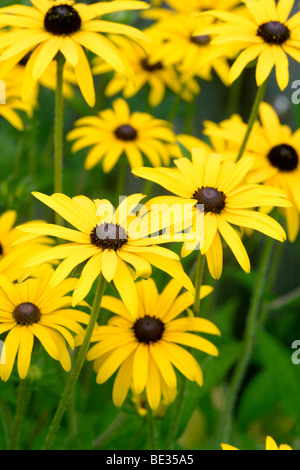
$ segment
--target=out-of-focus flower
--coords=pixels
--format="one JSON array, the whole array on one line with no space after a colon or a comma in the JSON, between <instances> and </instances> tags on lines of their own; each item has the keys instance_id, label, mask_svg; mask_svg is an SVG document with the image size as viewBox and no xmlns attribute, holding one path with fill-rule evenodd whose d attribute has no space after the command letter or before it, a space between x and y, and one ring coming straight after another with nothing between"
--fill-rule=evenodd
<instances>
[{"instance_id":1,"label":"out-of-focus flower","mask_svg":"<svg viewBox=\"0 0 300 470\"><path fill-rule=\"evenodd\" d=\"M113 109L109 109L99 112L98 116L86 116L76 121L75 127L67 136L67 140L76 140L71 149L74 153L85 147L92 147L86 158L85 165L85 169L91 169L101 160L103 169L106 174L115 166L124 152L132 169L143 165L143 155L145 155L153 166L169 165L170 161L170 147L168 144L175 142L175 135L172 128L172 124L160 119L154 118L151 114L134 111L131 115L127 102L121 98L117 98L113 104Z\"/></svg>"}]
</instances>

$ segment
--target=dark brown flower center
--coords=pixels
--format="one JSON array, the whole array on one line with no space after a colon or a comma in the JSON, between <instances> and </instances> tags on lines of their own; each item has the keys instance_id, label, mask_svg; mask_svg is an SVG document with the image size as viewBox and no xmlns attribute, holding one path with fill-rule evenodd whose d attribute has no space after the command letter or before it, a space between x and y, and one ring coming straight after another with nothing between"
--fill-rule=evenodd
<instances>
[{"instance_id":1,"label":"dark brown flower center","mask_svg":"<svg viewBox=\"0 0 300 470\"><path fill-rule=\"evenodd\" d=\"M17 306L13 312L13 316L18 324L25 325L29 325L35 323L36 323L40 320L41 314L40 309L34 304L30 302L23 302Z\"/></svg>"},{"instance_id":2,"label":"dark brown flower center","mask_svg":"<svg viewBox=\"0 0 300 470\"><path fill-rule=\"evenodd\" d=\"M158 71L163 69L163 65L161 61L160 61L153 63L149 63L149 62L148 58L145 58L141 60L141 64L145 71L152 72Z\"/></svg>"},{"instance_id":3,"label":"dark brown flower center","mask_svg":"<svg viewBox=\"0 0 300 470\"><path fill-rule=\"evenodd\" d=\"M290 31L287 26L280 22L276 21L270 21L259 26L257 31L257 35L263 38L265 42L274 45L280 45L290 38Z\"/></svg>"},{"instance_id":4,"label":"dark brown flower center","mask_svg":"<svg viewBox=\"0 0 300 470\"><path fill-rule=\"evenodd\" d=\"M91 243L96 246L103 249L112 249L116 251L124 245L127 241L127 234L124 228L117 224L109 223L104 223L102 224L98 224L92 231L90 235Z\"/></svg>"},{"instance_id":5,"label":"dark brown flower center","mask_svg":"<svg viewBox=\"0 0 300 470\"><path fill-rule=\"evenodd\" d=\"M164 323L158 318L154 316L146 315L142 318L138 319L135 323L133 328L136 338L139 342L148 344L152 342L156 342L161 339L165 328Z\"/></svg>"},{"instance_id":6,"label":"dark brown flower center","mask_svg":"<svg viewBox=\"0 0 300 470\"><path fill-rule=\"evenodd\" d=\"M210 42L210 36L208 35L200 35L196 36L191 36L191 42L196 44L197 45L201 46L206 45Z\"/></svg>"},{"instance_id":7,"label":"dark brown flower center","mask_svg":"<svg viewBox=\"0 0 300 470\"><path fill-rule=\"evenodd\" d=\"M44 26L47 31L55 35L68 35L76 32L80 29L82 21L77 10L71 6L66 4L63 4L51 7L46 14L44 20Z\"/></svg>"},{"instance_id":8,"label":"dark brown flower center","mask_svg":"<svg viewBox=\"0 0 300 470\"><path fill-rule=\"evenodd\" d=\"M281 144L272 148L268 154L267 157L272 166L273 166L284 172L287 172L295 170L297 168L299 160L299 156L294 148L287 144Z\"/></svg>"},{"instance_id":9,"label":"dark brown flower center","mask_svg":"<svg viewBox=\"0 0 300 470\"><path fill-rule=\"evenodd\" d=\"M131 125L125 124L120 126L115 130L115 134L118 139L125 141L132 141L136 139L137 137L137 132Z\"/></svg>"},{"instance_id":10,"label":"dark brown flower center","mask_svg":"<svg viewBox=\"0 0 300 470\"><path fill-rule=\"evenodd\" d=\"M202 187L195 191L192 197L197 200L198 204L204 204L204 212L206 213L210 212L219 214L223 210L225 206L225 196L223 192L211 187Z\"/></svg>"}]
</instances>

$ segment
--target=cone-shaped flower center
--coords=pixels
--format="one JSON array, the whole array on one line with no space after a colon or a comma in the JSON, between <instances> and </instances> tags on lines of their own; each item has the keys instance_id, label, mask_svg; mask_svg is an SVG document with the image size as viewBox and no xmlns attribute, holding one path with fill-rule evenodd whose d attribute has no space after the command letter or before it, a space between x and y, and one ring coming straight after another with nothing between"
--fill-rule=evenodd
<instances>
[{"instance_id":1,"label":"cone-shaped flower center","mask_svg":"<svg viewBox=\"0 0 300 470\"><path fill-rule=\"evenodd\" d=\"M23 302L17 306L13 312L13 316L18 324L25 325L29 325L35 323L36 323L40 320L41 314L40 309L34 304L30 302Z\"/></svg>"},{"instance_id":2,"label":"cone-shaped flower center","mask_svg":"<svg viewBox=\"0 0 300 470\"><path fill-rule=\"evenodd\" d=\"M79 14L76 9L69 5L65 4L55 6L51 7L46 14L44 20L44 26L47 31L55 35L66 35L71 34L77 32L80 28L82 23Z\"/></svg>"},{"instance_id":3,"label":"cone-shaped flower center","mask_svg":"<svg viewBox=\"0 0 300 470\"><path fill-rule=\"evenodd\" d=\"M124 228L117 224L109 223L104 223L96 226L92 231L90 235L91 243L96 246L103 249L111 249L116 250L122 247L127 241L127 234Z\"/></svg>"},{"instance_id":4,"label":"cone-shaped flower center","mask_svg":"<svg viewBox=\"0 0 300 470\"><path fill-rule=\"evenodd\" d=\"M194 191L193 198L197 200L198 204L204 204L204 212L206 213L210 212L219 214L225 206L225 197L224 193L214 188L210 187L204 187Z\"/></svg>"},{"instance_id":5,"label":"cone-shaped flower center","mask_svg":"<svg viewBox=\"0 0 300 470\"><path fill-rule=\"evenodd\" d=\"M295 170L298 166L299 158L298 154L294 148L287 144L281 144L272 148L268 154L267 157L271 164L275 167L282 171L286 171L287 172Z\"/></svg>"},{"instance_id":6,"label":"cone-shaped flower center","mask_svg":"<svg viewBox=\"0 0 300 470\"><path fill-rule=\"evenodd\" d=\"M161 70L163 69L163 65L161 61L160 61L153 63L149 63L148 58L145 58L141 60L141 64L145 71L152 72L156 71Z\"/></svg>"},{"instance_id":7,"label":"cone-shaped flower center","mask_svg":"<svg viewBox=\"0 0 300 470\"><path fill-rule=\"evenodd\" d=\"M205 45L207 45L210 41L210 36L208 35L200 35L196 36L191 36L191 42L196 44L200 46Z\"/></svg>"},{"instance_id":8,"label":"cone-shaped flower center","mask_svg":"<svg viewBox=\"0 0 300 470\"><path fill-rule=\"evenodd\" d=\"M259 26L257 31L257 35L263 38L265 42L271 44L280 45L290 38L290 31L285 25L280 22L276 21L270 21Z\"/></svg>"},{"instance_id":9,"label":"cone-shaped flower center","mask_svg":"<svg viewBox=\"0 0 300 470\"><path fill-rule=\"evenodd\" d=\"M162 337L165 328L163 323L160 319L153 316L146 315L136 321L133 327L136 339L140 342L148 344L151 342L159 341Z\"/></svg>"},{"instance_id":10,"label":"cone-shaped flower center","mask_svg":"<svg viewBox=\"0 0 300 470\"><path fill-rule=\"evenodd\" d=\"M130 141L135 140L137 136L137 132L131 125L125 124L120 126L115 130L115 134L118 139L125 141Z\"/></svg>"}]
</instances>

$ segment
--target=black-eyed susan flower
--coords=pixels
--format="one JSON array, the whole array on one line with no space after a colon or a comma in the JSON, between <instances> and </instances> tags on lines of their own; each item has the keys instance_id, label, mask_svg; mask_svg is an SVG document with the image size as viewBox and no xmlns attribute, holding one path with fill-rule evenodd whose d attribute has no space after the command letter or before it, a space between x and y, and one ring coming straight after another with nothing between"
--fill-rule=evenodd
<instances>
[{"instance_id":1,"label":"black-eyed susan flower","mask_svg":"<svg viewBox=\"0 0 300 470\"><path fill-rule=\"evenodd\" d=\"M30 97L33 87L60 50L68 63L74 67L76 79L84 97L90 106L94 106L95 98L93 79L89 63L86 56L85 48L101 57L119 71L126 74L132 74L117 49L102 33L110 33L124 34L139 40L147 40L147 37L136 28L100 19L105 14L123 10L135 10L149 8L147 3L136 1L122 1L100 2L89 5L77 3L73 0L31 0L33 6L13 5L0 9L0 25L14 27L1 40L0 48L4 50L0 60L14 59L16 63L29 52L33 51L27 64L23 85L23 97L25 101Z\"/></svg>"},{"instance_id":2,"label":"black-eyed susan flower","mask_svg":"<svg viewBox=\"0 0 300 470\"><path fill-rule=\"evenodd\" d=\"M218 350L210 341L195 334L200 333L220 335L219 329L208 319L185 316L181 318L176 318L193 303L193 295L187 291L179 295L182 285L173 279L159 295L155 282L151 278L137 282L138 300L138 314L135 321L126 307L119 299L104 295L101 306L115 314L105 326L99 326L94 331L91 342L97 343L92 346L87 355L87 360L94 361L94 368L97 374L96 383L103 383L107 380L118 370L114 383L113 392L113 401L116 406L122 406L131 386L135 394L140 394L145 391L147 400L151 408L155 410L159 407L162 397L168 403L175 399L177 386L177 379L174 367L190 380L201 386L203 382L202 370L194 358L183 346L195 348L207 354L218 356ZM201 290L201 297L206 296L213 288L204 285Z\"/></svg>"},{"instance_id":3,"label":"black-eyed susan flower","mask_svg":"<svg viewBox=\"0 0 300 470\"><path fill-rule=\"evenodd\" d=\"M265 446L265 450L293 450L292 447L286 444L281 444L278 446L275 441L271 436L267 436L266 439ZM221 446L223 450L239 450L239 449L228 444L223 444L222 442Z\"/></svg>"},{"instance_id":4,"label":"black-eyed susan flower","mask_svg":"<svg viewBox=\"0 0 300 470\"><path fill-rule=\"evenodd\" d=\"M229 246L240 265L246 272L250 272L250 261L246 250L237 231L231 224L238 227L251 228L280 241L285 241L285 233L281 225L269 216L254 210L255 207L271 205L282 207L286 207L290 205L286 194L280 189L268 186L244 184L244 180L253 163L253 158L244 156L238 163L224 160L217 154L207 154L204 149L192 149L192 162L187 158L180 158L173 160L177 168L141 168L132 171L137 176L148 179L160 185L180 197L194 199L199 206L195 206L196 216L202 218L203 214L200 210L203 206L204 214L204 240L200 247L201 253L206 255L209 269L212 276L217 279L221 276L223 263L223 252L221 236ZM182 257L199 247L199 240L194 243L190 242L184 243L182 251Z\"/></svg>"},{"instance_id":5,"label":"black-eyed susan flower","mask_svg":"<svg viewBox=\"0 0 300 470\"><path fill-rule=\"evenodd\" d=\"M281 90L285 89L289 80L289 67L288 56L300 63L300 19L299 12L289 18L295 0L281 0L276 4L275 0L243 0L247 10L247 15L242 12L229 12L210 10L204 13L220 20L223 24L216 24L206 28L206 34L213 34L212 44L222 47L235 48L237 53L240 52L230 70L230 82L235 81L249 63L257 59L256 70L256 79L258 87L266 80L275 65L277 82ZM215 49L215 55L207 56L208 61L215 60L219 53ZM221 49L220 55L224 54ZM195 35L199 34L195 30Z\"/></svg>"},{"instance_id":6,"label":"black-eyed susan flower","mask_svg":"<svg viewBox=\"0 0 300 470\"><path fill-rule=\"evenodd\" d=\"M5 345L5 358L0 365L0 376L3 381L7 381L10 376L17 356L17 367L20 378L25 379L30 363L34 341L38 340L53 359L58 360L66 371L70 371L71 363L67 345L74 349L74 339L70 331L79 335L83 330L79 322L87 324L89 316L85 313L71 307L71 297L66 294L73 290L76 280L71 278L63 281L56 287L49 287L49 281L54 271L49 268L41 277L29 279L21 283L14 284L1 274L0 279L0 333Z\"/></svg>"},{"instance_id":7,"label":"black-eyed susan flower","mask_svg":"<svg viewBox=\"0 0 300 470\"><path fill-rule=\"evenodd\" d=\"M152 55L153 62L163 61L167 65L175 65L182 77L183 81L188 81L195 75L205 80L210 80L213 69L226 86L229 82L229 66L227 60L230 56L225 49L222 57L222 53L218 55L214 61L200 67L203 57L213 52L216 46L212 45L210 35L201 33L201 29L212 23L212 19L206 18L201 20L193 14L175 13L162 19L156 23L151 27L151 34L158 42L160 39L160 45ZM197 29L198 35L193 34Z\"/></svg>"},{"instance_id":8,"label":"black-eyed susan flower","mask_svg":"<svg viewBox=\"0 0 300 470\"><path fill-rule=\"evenodd\" d=\"M37 253L51 246L52 240L46 237L33 238L32 236L28 236L27 240L24 240L24 233L19 230L14 226L17 216L16 211L10 210L3 213L0 217L0 273L12 282L22 277L25 272L23 268L24 264L32 252L33 251ZM21 237L23 241L21 245L15 244Z\"/></svg>"},{"instance_id":9,"label":"black-eyed susan flower","mask_svg":"<svg viewBox=\"0 0 300 470\"><path fill-rule=\"evenodd\" d=\"M144 206L145 210L139 207L140 213L135 210L144 196L140 194L135 194L123 199L116 210L108 200L91 200L84 196L77 196L72 199L63 194L56 193L50 196L39 193L33 193L38 199L57 212L61 217L74 226L76 230L51 224L30 223L19 226L21 230L29 233L43 235L50 235L72 242L54 247L30 258L26 265L27 267L39 265L50 260L64 259L57 268L51 281L51 285L57 285L70 274L73 269L81 263L85 263L73 294L73 306L87 296L96 278L102 273L107 282L113 282L127 308L135 319L138 308L138 298L134 279L140 276L147 277L151 275L152 265L166 272L172 277L176 279L188 290L193 292L194 288L191 281L184 271L176 253L157 244L173 241L174 237L164 238L155 235L159 230L164 228L163 222L158 221L157 215L151 217L151 211ZM167 217L164 224L168 223Z\"/></svg>"},{"instance_id":10,"label":"black-eyed susan flower","mask_svg":"<svg viewBox=\"0 0 300 470\"><path fill-rule=\"evenodd\" d=\"M156 107L161 103L165 95L166 89L170 89L175 94L180 94L183 100L190 101L200 93L200 88L196 79L191 78L190 80L183 82L181 76L172 65L167 65L161 60L156 62L152 61L152 53L156 51L160 46L160 41L155 41L148 43L142 47L138 44L133 42L122 36L110 36L110 39L115 43L122 54L128 61L134 73L135 80L127 80L124 75L115 71L113 76L109 81L105 89L106 96L113 96L121 91L125 99L131 98L147 85L149 86L148 100L150 107ZM95 58L92 70L94 75L105 73L113 69L99 57ZM151 37L151 29L143 31Z\"/></svg>"},{"instance_id":11,"label":"black-eyed susan flower","mask_svg":"<svg viewBox=\"0 0 300 470\"><path fill-rule=\"evenodd\" d=\"M300 179L300 130L293 132L290 127L281 123L274 109L270 104L264 102L260 104L259 115L260 120L256 122L249 139L245 151L255 159L247 177L248 184L257 183L261 183L281 188L287 193L289 200L293 203L291 207L285 207L284 214L286 219L288 236L290 241L295 241L299 231L300 195L299 183ZM206 129L206 133L210 138L222 140L226 136L227 141L233 146L240 147L247 125L236 117L220 123L219 125L209 125Z\"/></svg>"},{"instance_id":12,"label":"black-eyed susan flower","mask_svg":"<svg viewBox=\"0 0 300 470\"><path fill-rule=\"evenodd\" d=\"M110 172L124 152L132 169L143 165L143 155L145 155L153 166L169 165L170 159L169 148L167 144L175 142L175 136L171 125L166 121L155 118L147 113L136 112L130 113L130 109L126 101L119 97L113 104L113 109L109 109L99 112L97 116L87 116L79 119L75 124L75 128L68 134L67 140L76 140L72 147L72 151L75 152L85 147L92 146L85 160L85 168L90 169L98 163L101 159L104 173Z\"/></svg>"}]
</instances>

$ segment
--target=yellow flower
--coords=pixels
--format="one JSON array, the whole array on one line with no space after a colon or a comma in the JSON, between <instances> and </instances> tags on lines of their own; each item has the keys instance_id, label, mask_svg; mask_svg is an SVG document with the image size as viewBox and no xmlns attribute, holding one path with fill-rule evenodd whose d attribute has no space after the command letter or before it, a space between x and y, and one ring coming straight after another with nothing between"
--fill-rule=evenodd
<instances>
[{"instance_id":1,"label":"yellow flower","mask_svg":"<svg viewBox=\"0 0 300 470\"><path fill-rule=\"evenodd\" d=\"M202 370L192 355L179 345L195 348L213 356L218 356L218 350L211 342L194 334L196 332L220 335L218 328L207 319L186 316L178 319L179 315L193 303L193 295L188 292L179 295L182 285L173 279L159 295L155 282L151 279L137 282L138 299L138 317L134 320L124 304L117 298L104 296L101 306L115 313L106 326L99 326L94 332L92 338L93 345L87 355L87 360L94 360L94 369L97 373L96 383L103 383L107 380L118 370L113 389L113 401L116 406L122 406L131 386L135 394L140 394L145 390L148 403L153 410L157 409L161 402L161 396L168 403L174 400L176 395L177 381L174 367L189 379L201 386L203 382ZM206 295L213 289L208 286L202 286L201 297Z\"/></svg>"},{"instance_id":2,"label":"yellow flower","mask_svg":"<svg viewBox=\"0 0 300 470\"><path fill-rule=\"evenodd\" d=\"M136 213L136 208L144 196L140 194L135 194L123 199L116 211L109 201L97 199L93 201L84 196L77 196L71 199L63 194L54 194L50 196L39 193L32 193L40 200L54 210L78 230L50 224L30 223L20 226L21 230L29 233L43 235L50 235L72 242L54 247L30 258L26 264L27 267L34 266L57 259L64 259L57 268L50 285L57 285L70 274L73 269L81 263L85 264L73 294L73 305L75 305L87 295L96 279L101 272L108 282L113 282L127 308L135 319L138 308L138 299L134 278L141 276L146 277L151 275L152 265L166 272L172 277L178 280L184 287L193 293L194 289L191 281L184 271L177 255L169 249L155 245L162 243L174 241L171 235L168 240L159 236L152 236L160 228L165 228L163 222L156 225L157 216L151 218L151 212L144 206L146 212L141 210L141 215ZM134 272L129 268L128 263L133 267Z\"/></svg>"},{"instance_id":3,"label":"yellow flower","mask_svg":"<svg viewBox=\"0 0 300 470\"><path fill-rule=\"evenodd\" d=\"M222 48L236 49L240 53L230 69L230 83L236 80L248 64L257 59L256 72L256 80L259 87L268 77L275 65L276 69L276 76L278 84L281 90L285 89L289 80L289 69L288 55L300 63L300 17L299 12L288 19L295 0L281 0L276 4L275 0L244 0L247 11L247 16L243 13L235 13L212 10L200 14L214 17L222 21L222 24L216 24L205 29L207 34L211 34L215 36L211 43ZM214 61L216 57L223 54L223 50L215 50L206 62ZM199 34L195 31L195 35Z\"/></svg>"},{"instance_id":4,"label":"yellow flower","mask_svg":"<svg viewBox=\"0 0 300 470\"><path fill-rule=\"evenodd\" d=\"M128 75L130 71L117 49L102 33L113 33L124 34L138 40L147 40L146 36L134 27L102 20L97 18L108 13L124 10L132 10L148 8L148 4L137 1L122 1L98 2L91 5L76 3L72 0L31 0L32 7L21 5L14 5L0 9L0 26L12 26L14 29L1 38L1 49L5 49L1 57L2 61L14 58L16 64L29 52L33 51L27 64L23 85L23 97L25 101L29 98L36 83L60 50L67 62L74 67L77 82L85 99L90 106L94 106L95 96L92 73L84 49L86 48L112 65L114 69Z\"/></svg>"},{"instance_id":5,"label":"yellow flower","mask_svg":"<svg viewBox=\"0 0 300 470\"><path fill-rule=\"evenodd\" d=\"M210 80L213 69L226 86L229 82L229 66L227 60L231 55L224 50L223 58L220 53L214 62L203 66L200 69L199 65L202 61L204 56L211 54L216 48L212 45L210 36L201 32L201 28L209 27L213 20L206 18L201 20L193 14L174 13L154 24L151 28L151 36L156 37L160 44L153 53L152 60L156 62L161 61L167 65L175 65L182 76L183 81L189 81L192 76L196 75L205 80ZM197 30L198 32L197 36L193 33Z\"/></svg>"},{"instance_id":6,"label":"yellow flower","mask_svg":"<svg viewBox=\"0 0 300 470\"><path fill-rule=\"evenodd\" d=\"M74 339L69 330L79 335L83 330L78 322L88 324L88 315L78 310L71 309L71 297L66 295L74 288L76 280L71 278L64 281L57 287L50 287L49 282L54 270L50 269L39 278L28 279L21 283L13 284L2 275L0 277L0 331L1 335L6 332L4 353L1 359L0 376L3 381L7 381L11 374L17 354L18 352L17 366L20 379L25 379L31 360L31 356L35 338L37 338L50 356L61 363L62 367L68 372L71 367L70 357L66 343L73 349L74 345Z\"/></svg>"},{"instance_id":7,"label":"yellow flower","mask_svg":"<svg viewBox=\"0 0 300 470\"><path fill-rule=\"evenodd\" d=\"M134 112L130 115L130 110L128 104L121 97L113 102L113 109L108 109L98 113L98 116L89 116L81 118L75 123L76 128L71 131L66 138L69 140L76 140L72 147L72 151L76 152L81 149L88 146L93 146L86 157L85 166L86 169L90 169L96 165L100 160L103 160L103 169L106 174L114 167L124 151L132 169L144 164L142 154L146 155L150 162L153 166L168 165L170 161L169 146L166 144L175 142L175 136L171 125L166 121L154 118L149 113Z\"/></svg>"},{"instance_id":8,"label":"yellow flower","mask_svg":"<svg viewBox=\"0 0 300 470\"><path fill-rule=\"evenodd\" d=\"M195 206L196 216L202 220L203 214L201 210L201 204L204 209L204 240L201 246L201 253L206 255L209 269L212 276L217 279L221 276L223 263L223 250L220 234L232 251L237 260L246 273L250 272L250 263L248 255L238 232L231 225L253 229L261 232L279 241L285 241L285 232L277 222L267 215L253 210L257 207L270 205L286 207L290 205L286 195L283 191L277 188L258 185L248 185L243 182L253 163L253 158L244 156L238 163L223 160L219 154L206 153L204 149L192 149L192 162L186 157L173 160L177 168L142 168L133 170L133 174L159 184L182 198L196 201L199 206ZM199 249L199 240L189 243L189 247L184 243L181 256L185 256L195 249Z\"/></svg>"},{"instance_id":9,"label":"yellow flower","mask_svg":"<svg viewBox=\"0 0 300 470\"><path fill-rule=\"evenodd\" d=\"M295 241L299 231L300 197L299 183L300 179L300 130L293 132L289 126L281 124L279 119L276 113L270 104L264 102L260 104L259 112L260 122L257 121L250 135L246 148L246 152L254 157L254 162L247 176L247 181L249 184L256 183L260 183L281 188L285 191L293 205L284 209L284 213L286 218L288 237L291 242ZM240 119L235 118L221 123L218 125L211 125L206 127L206 133L210 138L222 140L225 136L227 140L233 146L240 147L244 135L246 131L247 125Z\"/></svg>"},{"instance_id":10,"label":"yellow flower","mask_svg":"<svg viewBox=\"0 0 300 470\"><path fill-rule=\"evenodd\" d=\"M13 227L17 217L16 211L11 210L3 213L0 217L0 273L12 282L22 277L25 273L23 266L31 253L33 252L37 253L49 248L51 242L50 238L42 237L32 239L32 236L28 236L26 241L23 241L21 245L15 245L21 238L24 239L24 233Z\"/></svg>"},{"instance_id":11,"label":"yellow flower","mask_svg":"<svg viewBox=\"0 0 300 470\"><path fill-rule=\"evenodd\" d=\"M278 448L278 446L275 441L271 436L267 436L265 446L265 450L293 450L289 445L285 444L280 444ZM226 444L221 444L222 449L225 450L239 450L239 449L230 445Z\"/></svg>"},{"instance_id":12,"label":"yellow flower","mask_svg":"<svg viewBox=\"0 0 300 470\"><path fill-rule=\"evenodd\" d=\"M175 94L181 94L182 100L191 101L200 91L199 85L195 79L191 79L183 83L180 76L172 65L165 65L163 61L153 62L151 56L160 46L160 41L154 41L146 45L142 48L139 44L133 42L124 37L119 36L109 37L115 43L122 54L128 61L134 73L135 79L134 81L127 80L123 74L115 72L105 88L105 94L110 97L122 91L125 99L130 98L136 94L145 86L149 84L149 90L148 99L150 106L155 107L159 105L165 96L166 88L169 88ZM94 75L111 71L113 69L101 59L95 57L93 71ZM151 29L143 31L151 37Z\"/></svg>"}]
</instances>

